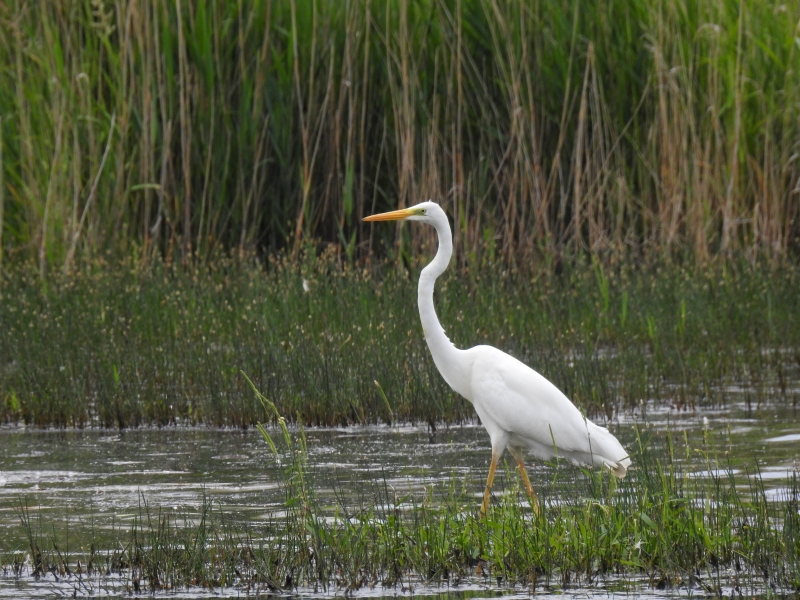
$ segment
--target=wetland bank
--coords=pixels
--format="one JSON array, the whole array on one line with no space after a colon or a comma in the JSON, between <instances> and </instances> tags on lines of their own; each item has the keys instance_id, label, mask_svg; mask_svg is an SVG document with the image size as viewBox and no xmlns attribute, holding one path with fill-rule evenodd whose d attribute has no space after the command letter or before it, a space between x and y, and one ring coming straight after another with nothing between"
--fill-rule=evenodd
<instances>
[{"instance_id":1,"label":"wetland bank","mask_svg":"<svg viewBox=\"0 0 800 600\"><path fill-rule=\"evenodd\" d=\"M798 588L797 414L800 391L800 202L800 93L797 4L767 2L500 2L495 0L210 1L67 2L0 2L0 500L0 596L165 594L436 595L622 594L797 595ZM548 377L594 420L607 423L634 453L634 468L621 483L570 466L538 465L531 473L545 503L535 519L512 479L503 479L487 520L476 518L488 444L469 404L449 391L427 354L416 312L416 276L434 249L430 231L370 227L361 218L431 198L440 202L452 220L456 260L437 286L437 314L458 347L487 343L508 351ZM243 375L275 406L267 410ZM278 456L255 426L263 421Z\"/></svg>"}]
</instances>

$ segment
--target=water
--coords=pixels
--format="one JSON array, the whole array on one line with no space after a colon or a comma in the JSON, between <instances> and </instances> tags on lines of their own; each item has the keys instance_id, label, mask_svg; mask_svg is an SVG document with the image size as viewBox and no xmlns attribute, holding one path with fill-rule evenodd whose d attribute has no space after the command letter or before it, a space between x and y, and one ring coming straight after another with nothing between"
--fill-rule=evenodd
<instances>
[{"instance_id":1,"label":"water","mask_svg":"<svg viewBox=\"0 0 800 600\"><path fill-rule=\"evenodd\" d=\"M434 597L438 600L478 600L502 598L506 600L529 600L532 596L528 590L520 588L499 588L490 584L471 583L454 588L417 585L387 589L360 590L353 592L328 593L325 597L369 598L373 600L419 597ZM624 581L613 580L586 587L570 587L568 591L555 588L536 591L536 598L542 600L563 600L567 598L594 600L604 600L659 599L685 597L689 598L706 596L702 589L674 590L666 591L649 588L645 579L635 578ZM249 595L243 591L231 588L219 588L212 592L194 589L184 589L156 594L160 596L177 599L195 599L209 597L230 599L247 597L276 598L318 598L321 594L301 590L291 594L280 595L264 591L259 594L251 591ZM50 581L16 582L12 585L0 578L0 598L49 598L66 596L64 586L59 586ZM96 586L81 589L77 586L69 586L77 590L76 597L95 597L132 596L121 577L109 577L102 589ZM737 597L733 588L723 590L724 597ZM769 598L794 598L791 594L784 595L772 593Z\"/></svg>"},{"instance_id":2,"label":"water","mask_svg":"<svg viewBox=\"0 0 800 600\"><path fill-rule=\"evenodd\" d=\"M122 431L30 431L0 428L0 564L7 564L9 555L29 548L20 520L20 509L25 504L30 515L50 527L123 527L138 514L141 502L153 509L191 513L197 511L206 497L239 520L258 521L282 510L284 500L280 476L270 449L255 430L239 431L199 428ZM377 486L399 498L427 493L447 494L452 485L474 496L477 507L482 493L490 455L489 437L479 425L464 425L431 432L425 427L377 427L307 430L307 438L316 491L323 504L342 498L351 505L372 500ZM608 425L628 449L635 448L635 426L642 438L663 445L662 431L671 430L679 458L697 450L710 451L728 460L739 485L748 490L748 478L761 476L769 498L782 499L791 473L800 468L800 423L792 409L769 408L750 412L739 406L723 410L692 413L650 409L646 414L629 415ZM571 492L570 479L580 472L573 466L556 467L533 462L529 466L530 477L545 503ZM23 593L35 596L52 595L55 583L3 577L0 570L0 597ZM491 587L460 590L460 596L493 592ZM586 595L613 595L614 589L590 589ZM502 495L506 478L500 473L495 492ZM441 594L446 590L421 587L414 592ZM109 582L109 593L124 593ZM693 476L706 477L708 472L696 471ZM515 476L507 455L509 474Z\"/></svg>"}]
</instances>

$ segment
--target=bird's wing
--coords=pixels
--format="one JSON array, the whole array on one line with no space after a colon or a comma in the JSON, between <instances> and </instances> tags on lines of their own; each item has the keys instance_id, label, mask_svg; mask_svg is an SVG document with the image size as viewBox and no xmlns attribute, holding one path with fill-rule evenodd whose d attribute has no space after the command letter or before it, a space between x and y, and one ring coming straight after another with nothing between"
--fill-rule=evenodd
<instances>
[{"instance_id":1,"label":"bird's wing","mask_svg":"<svg viewBox=\"0 0 800 600\"><path fill-rule=\"evenodd\" d=\"M512 440L520 438L541 457L544 452L551 457L554 444L561 454L578 453L591 453L589 432L599 428L585 418L569 399L544 377L520 361L497 349L489 346L478 346L470 350L474 358L471 381L473 403L487 430L492 434L492 426L510 434Z\"/></svg>"}]
</instances>

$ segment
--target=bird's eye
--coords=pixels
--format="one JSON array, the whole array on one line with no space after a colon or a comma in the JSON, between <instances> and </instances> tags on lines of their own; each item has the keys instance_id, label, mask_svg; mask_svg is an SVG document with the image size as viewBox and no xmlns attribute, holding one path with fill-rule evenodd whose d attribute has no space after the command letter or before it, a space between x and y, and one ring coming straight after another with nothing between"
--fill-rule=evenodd
<instances>
[{"instance_id":1,"label":"bird's eye","mask_svg":"<svg viewBox=\"0 0 800 600\"><path fill-rule=\"evenodd\" d=\"M419 213L424 215L426 213L426 209L422 209L419 211L421 212Z\"/></svg>"}]
</instances>

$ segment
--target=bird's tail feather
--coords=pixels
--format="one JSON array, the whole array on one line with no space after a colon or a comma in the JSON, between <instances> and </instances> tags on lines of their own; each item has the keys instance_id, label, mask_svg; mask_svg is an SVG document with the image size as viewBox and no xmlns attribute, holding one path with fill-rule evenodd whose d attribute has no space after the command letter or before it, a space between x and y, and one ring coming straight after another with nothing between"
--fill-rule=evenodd
<instances>
[{"instance_id":1,"label":"bird's tail feather","mask_svg":"<svg viewBox=\"0 0 800 600\"><path fill-rule=\"evenodd\" d=\"M628 468L631 464L630 458L625 450L615 436L609 432L606 428L600 427L588 421L588 427L590 438L591 449L593 456L592 462L596 465L602 464L612 472L614 476L621 479L625 477Z\"/></svg>"},{"instance_id":2,"label":"bird's tail feather","mask_svg":"<svg viewBox=\"0 0 800 600\"><path fill-rule=\"evenodd\" d=\"M604 461L605 466L611 471L614 476L620 479L626 476L627 469L631 463L630 459L627 457L621 460L620 460L615 463L607 460Z\"/></svg>"}]
</instances>

